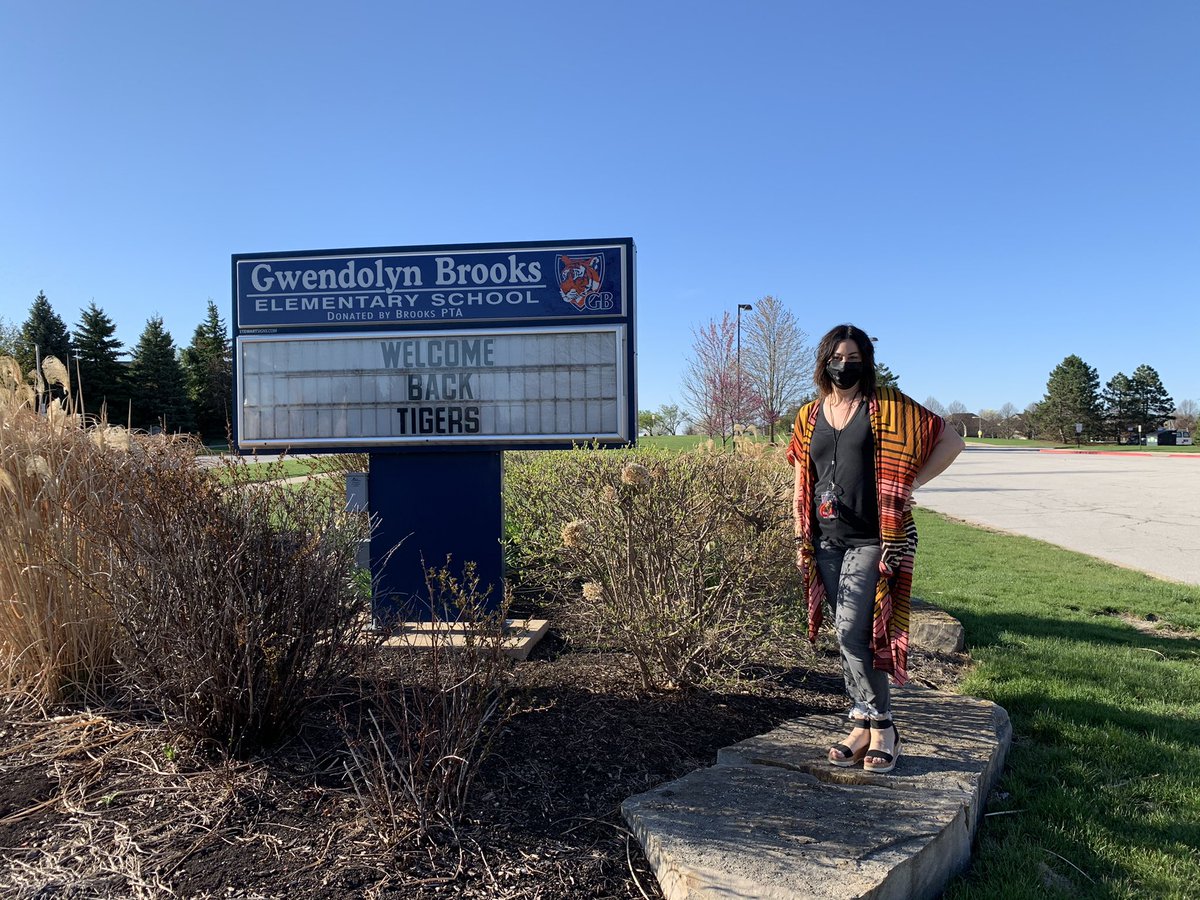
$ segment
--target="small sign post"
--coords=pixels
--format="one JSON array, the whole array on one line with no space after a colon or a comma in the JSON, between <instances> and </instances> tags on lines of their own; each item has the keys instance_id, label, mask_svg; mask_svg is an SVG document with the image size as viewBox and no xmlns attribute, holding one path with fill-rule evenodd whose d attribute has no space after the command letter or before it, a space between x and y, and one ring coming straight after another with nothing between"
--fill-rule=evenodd
<instances>
[{"instance_id":1,"label":"small sign post","mask_svg":"<svg viewBox=\"0 0 1200 900\"><path fill-rule=\"evenodd\" d=\"M427 600L423 567L475 561L482 587L493 586L493 603L501 597L503 572L502 454L504 450L566 448L583 441L618 447L636 440L635 329L635 252L631 238L544 243L379 248L233 255L232 264L234 311L235 448L242 451L369 452L368 484L353 486L377 523L371 542L371 572L377 585L376 618L385 622L421 609Z\"/></svg>"}]
</instances>

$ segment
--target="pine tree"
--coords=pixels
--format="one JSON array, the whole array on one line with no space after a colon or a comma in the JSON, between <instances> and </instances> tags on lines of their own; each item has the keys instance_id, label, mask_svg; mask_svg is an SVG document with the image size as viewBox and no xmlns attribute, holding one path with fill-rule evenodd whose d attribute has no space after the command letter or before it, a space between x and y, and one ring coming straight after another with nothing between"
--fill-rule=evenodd
<instances>
[{"instance_id":1,"label":"pine tree","mask_svg":"<svg viewBox=\"0 0 1200 900\"><path fill-rule=\"evenodd\" d=\"M1101 397L1105 422L1111 432L1119 443L1128 438L1130 432L1134 430L1136 424L1133 409L1131 380L1123 373L1119 372L1107 382Z\"/></svg>"},{"instance_id":2,"label":"pine tree","mask_svg":"<svg viewBox=\"0 0 1200 900\"><path fill-rule=\"evenodd\" d=\"M1099 393L1099 379L1097 371L1076 355L1069 355L1050 373L1045 396L1037 407L1037 420L1041 431L1065 443L1076 438L1075 424L1083 424L1083 439L1101 434L1103 421Z\"/></svg>"},{"instance_id":3,"label":"pine tree","mask_svg":"<svg viewBox=\"0 0 1200 900\"><path fill-rule=\"evenodd\" d=\"M61 318L54 311L44 292L40 291L33 303L28 317L22 326L17 340L16 358L24 373L33 371L38 357L54 356L66 366L70 366L72 359L72 347L67 327Z\"/></svg>"},{"instance_id":4,"label":"pine tree","mask_svg":"<svg viewBox=\"0 0 1200 900\"><path fill-rule=\"evenodd\" d=\"M899 390L899 386L898 377L892 372L888 366L882 363L877 360L875 365L876 373L876 387L890 387Z\"/></svg>"},{"instance_id":5,"label":"pine tree","mask_svg":"<svg viewBox=\"0 0 1200 900\"><path fill-rule=\"evenodd\" d=\"M16 351L20 332L16 325L7 321L3 316L0 316L0 356L7 356L16 358Z\"/></svg>"},{"instance_id":6,"label":"pine tree","mask_svg":"<svg viewBox=\"0 0 1200 900\"><path fill-rule=\"evenodd\" d=\"M109 420L115 423L124 423L127 418L129 394L126 384L127 367L120 359L123 344L114 337L116 325L93 301L83 310L73 335L76 358L72 373L75 378L75 388L82 396L88 413L98 414L105 406Z\"/></svg>"},{"instance_id":7,"label":"pine tree","mask_svg":"<svg viewBox=\"0 0 1200 900\"><path fill-rule=\"evenodd\" d=\"M1171 417L1174 411L1174 401L1165 389L1157 372L1150 365L1142 364L1135 370L1129 380L1130 384L1131 404L1135 427L1140 424L1144 432L1149 433L1156 431Z\"/></svg>"},{"instance_id":8,"label":"pine tree","mask_svg":"<svg viewBox=\"0 0 1200 900\"><path fill-rule=\"evenodd\" d=\"M226 332L226 327L219 314L215 303L209 299L206 320L197 327L190 345L181 353L181 361L186 375L188 396L192 404L198 429L206 440L225 438L232 404L232 348Z\"/></svg>"},{"instance_id":9,"label":"pine tree","mask_svg":"<svg viewBox=\"0 0 1200 900\"><path fill-rule=\"evenodd\" d=\"M132 354L128 383L132 400L134 426L143 428L164 427L169 431L188 431L194 426L194 416L188 399L185 374L176 354L176 348L169 332L165 330L162 318L157 316L149 319Z\"/></svg>"}]
</instances>

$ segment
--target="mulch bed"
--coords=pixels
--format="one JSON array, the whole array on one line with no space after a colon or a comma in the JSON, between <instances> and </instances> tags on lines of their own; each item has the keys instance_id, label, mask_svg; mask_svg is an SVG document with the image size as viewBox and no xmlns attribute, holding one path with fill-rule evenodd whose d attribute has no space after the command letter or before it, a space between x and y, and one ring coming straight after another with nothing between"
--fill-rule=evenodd
<instances>
[{"instance_id":1,"label":"mulch bed","mask_svg":"<svg viewBox=\"0 0 1200 900\"><path fill-rule=\"evenodd\" d=\"M553 633L514 671L523 711L507 723L476 784L469 814L453 838L389 846L367 815L344 774L341 737L331 715L313 717L294 740L270 754L243 761L214 758L153 719L77 710L45 711L14 705L0 724L0 896L21 898L390 898L661 898L656 880L618 812L623 799L714 762L718 749L797 717L844 709L840 665L826 641L799 666L764 666L731 689L650 694L640 690L632 660L621 654L575 651ZM937 656L917 652L911 661L914 681L936 687L952 687L969 662L965 655Z\"/></svg>"}]
</instances>

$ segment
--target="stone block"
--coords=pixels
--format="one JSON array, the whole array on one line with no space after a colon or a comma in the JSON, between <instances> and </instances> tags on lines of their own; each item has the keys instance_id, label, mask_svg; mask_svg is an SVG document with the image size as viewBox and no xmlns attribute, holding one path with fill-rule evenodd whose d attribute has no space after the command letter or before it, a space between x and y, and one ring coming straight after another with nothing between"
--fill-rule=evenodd
<instances>
[{"instance_id":1,"label":"stone block","mask_svg":"<svg viewBox=\"0 0 1200 900\"><path fill-rule=\"evenodd\" d=\"M955 653L963 650L965 645L963 625L949 614L913 597L912 612L910 623L910 646L919 649L944 653Z\"/></svg>"},{"instance_id":2,"label":"stone block","mask_svg":"<svg viewBox=\"0 0 1200 900\"><path fill-rule=\"evenodd\" d=\"M992 703L945 692L909 686L893 693L893 710L903 741L897 770L887 775L868 774L860 767L841 769L827 764L827 748L845 737L844 717L827 715L794 720L770 732L721 750L717 764L627 800L621 809L651 863L668 900L835 898L933 898L967 865L972 838L981 819L987 795L999 775L1012 737L1007 712Z\"/></svg>"},{"instance_id":3,"label":"stone block","mask_svg":"<svg viewBox=\"0 0 1200 900\"><path fill-rule=\"evenodd\" d=\"M963 804L943 795L924 796L872 786L829 785L807 774L769 766L716 766L695 772L666 786L629 799L621 809L642 845L668 900L730 900L734 898L784 900L866 897L905 900L937 896L944 886L947 872L958 872L969 860L970 836Z\"/></svg>"}]
</instances>

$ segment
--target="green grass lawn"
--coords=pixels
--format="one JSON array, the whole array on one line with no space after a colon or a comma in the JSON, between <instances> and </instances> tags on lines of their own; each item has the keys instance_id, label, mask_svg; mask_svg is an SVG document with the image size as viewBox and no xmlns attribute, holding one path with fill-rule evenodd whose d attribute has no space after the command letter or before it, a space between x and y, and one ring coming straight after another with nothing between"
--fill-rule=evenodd
<instances>
[{"instance_id":1,"label":"green grass lawn","mask_svg":"<svg viewBox=\"0 0 1200 900\"><path fill-rule=\"evenodd\" d=\"M1002 781L985 818L970 872L953 884L946 897L1195 897L1200 895L1200 643L1200 588L1165 582L1029 539L985 531L917 510L921 539L914 591L961 620L975 667L962 686L963 692L999 703L1012 717L1014 741ZM1156 632L1142 632L1121 616L1147 623Z\"/></svg>"},{"instance_id":2,"label":"green grass lawn","mask_svg":"<svg viewBox=\"0 0 1200 900\"><path fill-rule=\"evenodd\" d=\"M315 456L302 458L285 458L281 460L265 462L246 462L242 464L249 481L268 481L320 473L340 468L343 464L335 457L325 457ZM227 470L219 469L219 476L224 481L230 481Z\"/></svg>"},{"instance_id":3,"label":"green grass lawn","mask_svg":"<svg viewBox=\"0 0 1200 900\"><path fill-rule=\"evenodd\" d=\"M663 436L638 437L638 447L647 447L664 448L680 452L695 449L706 444L709 440L708 435L667 435ZM788 428L777 428L776 435L776 443L786 442L789 434ZM750 438L757 443L769 443L769 437L765 434L756 438ZM726 450L732 451L732 441L727 441L725 445ZM715 446L719 449L721 445L720 439L714 439Z\"/></svg>"}]
</instances>

